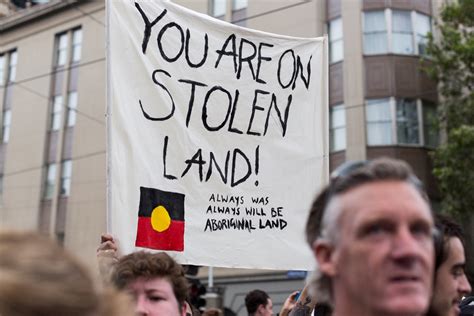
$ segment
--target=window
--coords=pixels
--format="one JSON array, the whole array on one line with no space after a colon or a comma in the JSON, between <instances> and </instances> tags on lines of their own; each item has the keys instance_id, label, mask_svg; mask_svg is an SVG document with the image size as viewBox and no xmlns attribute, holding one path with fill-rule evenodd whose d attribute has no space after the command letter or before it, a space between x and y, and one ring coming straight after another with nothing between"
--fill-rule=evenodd
<instances>
[{"instance_id":1,"label":"window","mask_svg":"<svg viewBox=\"0 0 474 316\"><path fill-rule=\"evenodd\" d=\"M368 100L366 106L367 139L367 145L381 145L392 144L392 122L391 117L390 98L380 99Z\"/></svg>"},{"instance_id":2,"label":"window","mask_svg":"<svg viewBox=\"0 0 474 316\"><path fill-rule=\"evenodd\" d=\"M213 17L220 18L224 18L226 14L226 4L227 0L212 0L211 5L211 14Z\"/></svg>"},{"instance_id":3,"label":"window","mask_svg":"<svg viewBox=\"0 0 474 316\"><path fill-rule=\"evenodd\" d=\"M4 85L5 67L5 55L0 55L0 86L2 86Z\"/></svg>"},{"instance_id":4,"label":"window","mask_svg":"<svg viewBox=\"0 0 474 316\"><path fill-rule=\"evenodd\" d=\"M364 54L368 55L392 53L407 55L419 54L423 55L426 54L427 35L431 30L431 22L429 16L413 11L393 10L387 9L383 11L370 11L364 12L364 20L363 24L364 34Z\"/></svg>"},{"instance_id":5,"label":"window","mask_svg":"<svg viewBox=\"0 0 474 316\"><path fill-rule=\"evenodd\" d=\"M81 29L77 29L73 31L72 36L72 63L80 61L81 55L82 35L82 31Z\"/></svg>"},{"instance_id":6,"label":"window","mask_svg":"<svg viewBox=\"0 0 474 316\"><path fill-rule=\"evenodd\" d=\"M231 20L237 25L244 26L246 26L247 9L248 5L248 0L232 0L232 16Z\"/></svg>"},{"instance_id":7,"label":"window","mask_svg":"<svg viewBox=\"0 0 474 316\"><path fill-rule=\"evenodd\" d=\"M16 51L12 51L10 54L9 67L8 82L14 82L16 78L17 59L17 53Z\"/></svg>"},{"instance_id":8,"label":"window","mask_svg":"<svg viewBox=\"0 0 474 316\"><path fill-rule=\"evenodd\" d=\"M56 174L56 163L52 163L47 165L46 170L46 177L44 195L44 199L50 199L53 197L55 180Z\"/></svg>"},{"instance_id":9,"label":"window","mask_svg":"<svg viewBox=\"0 0 474 316\"><path fill-rule=\"evenodd\" d=\"M417 105L416 100L404 99L398 99L396 105L396 110L397 132L397 142L400 144L420 144L419 133L419 126Z\"/></svg>"},{"instance_id":10,"label":"window","mask_svg":"<svg viewBox=\"0 0 474 316\"><path fill-rule=\"evenodd\" d=\"M77 100L77 93L78 92L74 91L69 93L68 98L68 102L67 121L66 126L69 127L74 126L76 122L76 118Z\"/></svg>"},{"instance_id":11,"label":"window","mask_svg":"<svg viewBox=\"0 0 474 316\"><path fill-rule=\"evenodd\" d=\"M385 15L385 11L373 11L369 12L364 12L364 53L369 55L376 54L382 54L388 52L387 41L387 31Z\"/></svg>"},{"instance_id":12,"label":"window","mask_svg":"<svg viewBox=\"0 0 474 316\"><path fill-rule=\"evenodd\" d=\"M70 195L71 181L72 168L72 164L71 160L64 160L62 164L61 179L61 184L60 189L61 187L60 194L62 196L68 196Z\"/></svg>"},{"instance_id":13,"label":"window","mask_svg":"<svg viewBox=\"0 0 474 316\"><path fill-rule=\"evenodd\" d=\"M335 151L344 150L346 147L346 126L345 109L344 105L339 105L330 107L330 151Z\"/></svg>"},{"instance_id":14,"label":"window","mask_svg":"<svg viewBox=\"0 0 474 316\"><path fill-rule=\"evenodd\" d=\"M438 146L439 138L439 131L437 127L437 109L435 104L426 101L422 101L423 117L423 131L424 145L430 147L434 147Z\"/></svg>"},{"instance_id":15,"label":"window","mask_svg":"<svg viewBox=\"0 0 474 316\"><path fill-rule=\"evenodd\" d=\"M330 62L335 62L339 61L343 59L343 40L342 19L338 18L329 22L329 44L330 58Z\"/></svg>"},{"instance_id":16,"label":"window","mask_svg":"<svg viewBox=\"0 0 474 316\"><path fill-rule=\"evenodd\" d=\"M62 66L66 64L67 60L68 39L67 33L64 33L57 36L57 57L56 66Z\"/></svg>"},{"instance_id":17,"label":"window","mask_svg":"<svg viewBox=\"0 0 474 316\"><path fill-rule=\"evenodd\" d=\"M413 43L413 32L412 30L411 15L409 11L404 11L392 10L392 51L397 54L414 54Z\"/></svg>"},{"instance_id":18,"label":"window","mask_svg":"<svg viewBox=\"0 0 474 316\"><path fill-rule=\"evenodd\" d=\"M2 134L2 142L4 143L8 143L9 138L10 134L11 118L11 110L9 109L3 111L3 115Z\"/></svg>"},{"instance_id":19,"label":"window","mask_svg":"<svg viewBox=\"0 0 474 316\"><path fill-rule=\"evenodd\" d=\"M431 21L429 16L423 14L417 13L416 14L416 40L418 52L421 55L426 55L426 48L428 39L427 38L428 33L431 31Z\"/></svg>"},{"instance_id":20,"label":"window","mask_svg":"<svg viewBox=\"0 0 474 316\"><path fill-rule=\"evenodd\" d=\"M366 105L367 145L371 146L396 144L425 146L432 147L437 146L438 142L438 132L436 128L436 106L432 103L414 99L403 99L388 98L384 99L367 100Z\"/></svg>"},{"instance_id":21,"label":"window","mask_svg":"<svg viewBox=\"0 0 474 316\"><path fill-rule=\"evenodd\" d=\"M61 95L55 95L53 99L53 103L51 115L51 129L52 131L56 131L60 129L61 125L61 114L63 102L63 99Z\"/></svg>"},{"instance_id":22,"label":"window","mask_svg":"<svg viewBox=\"0 0 474 316\"><path fill-rule=\"evenodd\" d=\"M248 5L248 0L232 0L232 10L235 11L243 9L246 9Z\"/></svg>"}]
</instances>

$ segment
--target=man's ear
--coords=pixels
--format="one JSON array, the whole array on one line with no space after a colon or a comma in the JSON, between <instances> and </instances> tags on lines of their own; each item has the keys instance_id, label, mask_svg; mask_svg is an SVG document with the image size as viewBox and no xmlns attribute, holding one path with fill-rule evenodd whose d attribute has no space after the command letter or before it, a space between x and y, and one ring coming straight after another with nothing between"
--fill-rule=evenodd
<instances>
[{"instance_id":1,"label":"man's ear","mask_svg":"<svg viewBox=\"0 0 474 316\"><path fill-rule=\"evenodd\" d=\"M316 240L313 244L312 248L319 267L319 269L322 273L327 275L331 277L337 275L337 270L335 262L335 250L333 245L326 241L322 240Z\"/></svg>"},{"instance_id":2,"label":"man's ear","mask_svg":"<svg viewBox=\"0 0 474 316\"><path fill-rule=\"evenodd\" d=\"M257 309L255 315L264 315L265 306L263 304L259 304Z\"/></svg>"}]
</instances>

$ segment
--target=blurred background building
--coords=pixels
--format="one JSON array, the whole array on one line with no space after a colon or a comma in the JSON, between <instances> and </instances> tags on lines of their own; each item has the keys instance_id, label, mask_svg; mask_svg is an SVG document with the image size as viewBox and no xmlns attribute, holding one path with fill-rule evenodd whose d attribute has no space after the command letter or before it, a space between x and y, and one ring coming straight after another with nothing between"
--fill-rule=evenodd
<instances>
[{"instance_id":1,"label":"blurred background building","mask_svg":"<svg viewBox=\"0 0 474 316\"><path fill-rule=\"evenodd\" d=\"M0 226L24 229L36 229L53 236L95 269L95 250L106 227L106 120L105 1L53 0L0 0L0 217ZM298 37L313 37L329 34L330 62L329 72L330 90L330 165L332 169L347 160L389 156L406 160L424 183L435 207L440 198L433 175L429 152L438 145L438 132L431 118L436 115L437 87L420 69L420 60L425 57L426 35L431 31L443 0L175 0L177 4L249 28ZM222 294L222 305L239 315L246 315L243 299L248 291L257 288L266 290L272 298L277 312L289 293L303 286L306 273L297 271L271 271L215 268L214 285ZM207 284L207 267L199 270L197 277ZM474 271L471 259L470 272Z\"/></svg>"}]
</instances>

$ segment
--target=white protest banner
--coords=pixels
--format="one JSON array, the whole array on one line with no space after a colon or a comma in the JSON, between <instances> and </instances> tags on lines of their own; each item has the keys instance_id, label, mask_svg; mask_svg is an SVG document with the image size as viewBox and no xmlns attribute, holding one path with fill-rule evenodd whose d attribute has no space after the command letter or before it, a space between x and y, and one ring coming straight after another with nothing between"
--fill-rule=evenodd
<instances>
[{"instance_id":1,"label":"white protest banner","mask_svg":"<svg viewBox=\"0 0 474 316\"><path fill-rule=\"evenodd\" d=\"M141 247L167 251L181 263L214 266L304 270L312 268L314 260L304 239L305 222L314 195L328 179L327 67L326 38L307 39L276 35L243 28L200 14L166 1L142 1L108 0L108 194L109 227L127 253Z\"/></svg>"}]
</instances>

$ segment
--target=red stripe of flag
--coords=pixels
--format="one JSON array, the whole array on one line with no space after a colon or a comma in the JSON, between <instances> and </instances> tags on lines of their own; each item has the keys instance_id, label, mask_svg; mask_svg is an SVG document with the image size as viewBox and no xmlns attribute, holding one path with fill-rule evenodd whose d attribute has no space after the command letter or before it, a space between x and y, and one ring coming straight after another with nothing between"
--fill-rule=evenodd
<instances>
[{"instance_id":1,"label":"red stripe of flag","mask_svg":"<svg viewBox=\"0 0 474 316\"><path fill-rule=\"evenodd\" d=\"M150 217L138 217L138 224L137 235L135 244L137 247L141 247L160 250L165 250L184 251L184 221L179 221L171 220L171 223L168 229L162 232L155 231L152 226Z\"/></svg>"}]
</instances>

